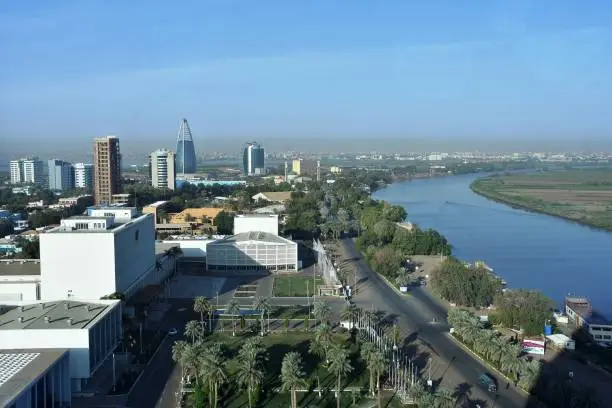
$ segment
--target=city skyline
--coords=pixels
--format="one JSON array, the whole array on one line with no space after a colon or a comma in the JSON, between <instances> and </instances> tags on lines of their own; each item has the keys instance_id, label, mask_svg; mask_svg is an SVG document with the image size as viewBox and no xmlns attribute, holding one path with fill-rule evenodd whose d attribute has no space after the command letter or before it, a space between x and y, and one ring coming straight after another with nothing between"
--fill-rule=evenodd
<instances>
[{"instance_id":1,"label":"city skyline","mask_svg":"<svg viewBox=\"0 0 612 408\"><path fill-rule=\"evenodd\" d=\"M0 67L0 139L42 144L51 137L64 148L99 135L117 134L125 145L151 142L143 151L172 146L168 140L175 131L176 117L189 117L199 137L211 142L211 150L232 150L244 140L257 140L274 150L273 139L304 146L306 138L329 143L331 150L351 139L427 140L439 145L445 141L480 140L482 145L540 140L544 144L568 145L583 140L594 146L606 145L612 126L606 107L610 105L611 34L608 3L596 0L587 8L568 2L478 2L460 6L448 1L418 4L392 1L381 4L366 2L265 2L207 1L144 8L115 2L66 2L59 8L40 1L7 5L0 27L11 41L0 45L0 53L14 63ZM172 17L178 12L186 17L179 22ZM426 150L454 150L434 146ZM113 23L113 32L102 29Z\"/></svg>"}]
</instances>

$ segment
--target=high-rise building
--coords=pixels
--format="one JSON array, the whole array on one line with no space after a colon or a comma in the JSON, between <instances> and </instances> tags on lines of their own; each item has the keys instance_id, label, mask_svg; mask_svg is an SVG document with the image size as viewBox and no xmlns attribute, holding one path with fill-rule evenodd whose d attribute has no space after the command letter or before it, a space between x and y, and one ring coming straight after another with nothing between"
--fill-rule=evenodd
<instances>
[{"instance_id":1,"label":"high-rise building","mask_svg":"<svg viewBox=\"0 0 612 408\"><path fill-rule=\"evenodd\" d=\"M93 164L87 163L77 163L73 165L75 186L77 188L81 188L89 190L93 190L94 180L94 168Z\"/></svg>"},{"instance_id":2,"label":"high-rise building","mask_svg":"<svg viewBox=\"0 0 612 408\"><path fill-rule=\"evenodd\" d=\"M319 165L320 165L318 161L314 160L301 159L297 159L292 161L292 170L294 174L301 175L308 175L313 177L317 176Z\"/></svg>"},{"instance_id":3,"label":"high-rise building","mask_svg":"<svg viewBox=\"0 0 612 408\"><path fill-rule=\"evenodd\" d=\"M176 171L175 166L175 153L165 149L160 149L151 153L149 157L149 168L152 187L174 190L175 186Z\"/></svg>"},{"instance_id":4,"label":"high-rise building","mask_svg":"<svg viewBox=\"0 0 612 408\"><path fill-rule=\"evenodd\" d=\"M10 162L10 169L11 183L14 184L28 183L35 184L43 184L44 180L43 169L43 163L36 157L21 158L23 159L14 160Z\"/></svg>"},{"instance_id":5,"label":"high-rise building","mask_svg":"<svg viewBox=\"0 0 612 408\"><path fill-rule=\"evenodd\" d=\"M195 174L197 165L194 144L191 130L187 121L187 119L182 119L178 134L176 156L176 164L177 172L181 174Z\"/></svg>"},{"instance_id":6,"label":"high-rise building","mask_svg":"<svg viewBox=\"0 0 612 408\"><path fill-rule=\"evenodd\" d=\"M121 174L121 157L118 138L114 136L106 136L108 137L96 138L94 141L94 196L96 205L109 204L112 202L112 195L120 193L122 185Z\"/></svg>"},{"instance_id":7,"label":"high-rise building","mask_svg":"<svg viewBox=\"0 0 612 408\"><path fill-rule=\"evenodd\" d=\"M52 159L48 161L48 169L49 189L53 191L64 191L74 188L74 174L72 165L68 162L56 159Z\"/></svg>"},{"instance_id":8,"label":"high-rise building","mask_svg":"<svg viewBox=\"0 0 612 408\"><path fill-rule=\"evenodd\" d=\"M265 157L264 152L264 148L256 142L249 142L244 145L243 152L243 173L248 176L263 175L265 172L264 163Z\"/></svg>"}]
</instances>

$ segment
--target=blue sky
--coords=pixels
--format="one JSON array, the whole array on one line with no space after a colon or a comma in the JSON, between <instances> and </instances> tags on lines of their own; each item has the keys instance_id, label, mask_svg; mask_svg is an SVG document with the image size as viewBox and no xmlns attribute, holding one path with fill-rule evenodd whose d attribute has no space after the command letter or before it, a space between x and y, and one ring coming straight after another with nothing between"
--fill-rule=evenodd
<instances>
[{"instance_id":1,"label":"blue sky","mask_svg":"<svg viewBox=\"0 0 612 408\"><path fill-rule=\"evenodd\" d=\"M16 136L38 139L52 136L89 137L109 133L134 139L175 134L180 117L188 117L195 132L211 137L313 136L346 138L355 135L374 137L515 138L606 138L612 130L612 3L608 1L506 1L312 0L86 1L1 1L0 27L0 138Z\"/></svg>"}]
</instances>

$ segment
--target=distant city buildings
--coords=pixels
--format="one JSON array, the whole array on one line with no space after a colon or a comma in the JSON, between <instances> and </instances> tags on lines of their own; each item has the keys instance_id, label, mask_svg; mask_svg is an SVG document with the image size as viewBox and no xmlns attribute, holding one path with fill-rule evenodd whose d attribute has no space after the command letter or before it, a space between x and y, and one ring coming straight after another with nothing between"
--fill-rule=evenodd
<instances>
[{"instance_id":1,"label":"distant city buildings","mask_svg":"<svg viewBox=\"0 0 612 408\"><path fill-rule=\"evenodd\" d=\"M298 175L307 175L316 177L318 175L319 171L320 162L316 160L300 159L296 159L292 161L292 172Z\"/></svg>"},{"instance_id":2,"label":"distant city buildings","mask_svg":"<svg viewBox=\"0 0 612 408\"><path fill-rule=\"evenodd\" d=\"M95 202L99 205L112 203L112 195L120 193L122 185L121 174L121 157L119 143L119 139L114 136L106 136L108 137L96 138L94 141L94 191Z\"/></svg>"},{"instance_id":3,"label":"distant city buildings","mask_svg":"<svg viewBox=\"0 0 612 408\"><path fill-rule=\"evenodd\" d=\"M77 163L73 165L74 175L74 187L78 188L86 189L92 192L94 183L94 168L93 164L85 163Z\"/></svg>"},{"instance_id":4,"label":"distant city buildings","mask_svg":"<svg viewBox=\"0 0 612 408\"><path fill-rule=\"evenodd\" d=\"M48 160L48 173L49 189L53 191L62 191L69 190L74 188L74 171L71 163L62 160L54 159Z\"/></svg>"},{"instance_id":5,"label":"distant city buildings","mask_svg":"<svg viewBox=\"0 0 612 408\"><path fill-rule=\"evenodd\" d=\"M242 154L243 158L243 171L244 175L250 176L254 176L261 175L265 174L265 159L264 148L256 142L250 142L245 144Z\"/></svg>"},{"instance_id":6,"label":"distant city buildings","mask_svg":"<svg viewBox=\"0 0 612 408\"><path fill-rule=\"evenodd\" d=\"M175 165L176 157L174 152L164 149L160 149L151 153L149 157L149 167L151 183L153 187L174 190L176 186L176 169Z\"/></svg>"},{"instance_id":7,"label":"distant city buildings","mask_svg":"<svg viewBox=\"0 0 612 408\"><path fill-rule=\"evenodd\" d=\"M176 155L176 164L177 172L183 175L186 174L193 174L196 172L197 164L193 139L191 130L187 121L187 119L182 119L178 133Z\"/></svg>"},{"instance_id":8,"label":"distant city buildings","mask_svg":"<svg viewBox=\"0 0 612 408\"><path fill-rule=\"evenodd\" d=\"M11 184L43 184L44 180L43 167L43 163L36 157L21 158L23 159L14 160L10 162L10 172Z\"/></svg>"}]
</instances>

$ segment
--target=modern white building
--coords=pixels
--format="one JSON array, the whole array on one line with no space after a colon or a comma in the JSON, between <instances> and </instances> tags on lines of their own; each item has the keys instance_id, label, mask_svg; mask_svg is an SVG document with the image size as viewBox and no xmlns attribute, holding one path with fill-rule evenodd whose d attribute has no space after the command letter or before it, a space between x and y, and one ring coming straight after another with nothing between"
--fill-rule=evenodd
<instances>
[{"instance_id":1,"label":"modern white building","mask_svg":"<svg viewBox=\"0 0 612 408\"><path fill-rule=\"evenodd\" d=\"M59 348L57 349L20 349L0 350L0 406L10 408L28 408L33 407L64 408L70 406L72 398L69 368L69 350Z\"/></svg>"},{"instance_id":2,"label":"modern white building","mask_svg":"<svg viewBox=\"0 0 612 408\"><path fill-rule=\"evenodd\" d=\"M48 161L48 173L49 189L53 191L62 191L69 190L74 188L74 171L71 163L56 159L52 159Z\"/></svg>"},{"instance_id":3,"label":"modern white building","mask_svg":"<svg viewBox=\"0 0 612 408\"><path fill-rule=\"evenodd\" d=\"M68 300L58 300L42 302L4 305L0 314L0 350L7 349L69 349L69 367L72 390L78 392L85 386L96 371L112 354L122 336L122 319L121 300L98 300L91 302Z\"/></svg>"},{"instance_id":4,"label":"modern white building","mask_svg":"<svg viewBox=\"0 0 612 408\"><path fill-rule=\"evenodd\" d=\"M7 260L0 260L0 302L7 301L35 301L40 299L40 260L12 259Z\"/></svg>"},{"instance_id":5,"label":"modern white building","mask_svg":"<svg viewBox=\"0 0 612 408\"><path fill-rule=\"evenodd\" d=\"M83 163L77 163L73 165L75 186L77 188L81 188L89 190L93 190L94 170L93 164Z\"/></svg>"},{"instance_id":6,"label":"modern white building","mask_svg":"<svg viewBox=\"0 0 612 408\"><path fill-rule=\"evenodd\" d=\"M247 214L245 215L236 215L234 218L234 234L249 233L247 232L259 231L269 233L274 235L278 235L279 226L278 215L274 214Z\"/></svg>"},{"instance_id":7,"label":"modern white building","mask_svg":"<svg viewBox=\"0 0 612 408\"><path fill-rule=\"evenodd\" d=\"M175 164L175 153L165 149L160 149L151 153L149 157L149 168L152 187L174 190L175 188L176 177Z\"/></svg>"},{"instance_id":8,"label":"modern white building","mask_svg":"<svg viewBox=\"0 0 612 408\"><path fill-rule=\"evenodd\" d=\"M21 158L23 159L14 160L10 162L10 169L11 183L14 184L28 183L33 184L42 184L44 180L43 169L43 163L36 157Z\"/></svg>"},{"instance_id":9,"label":"modern white building","mask_svg":"<svg viewBox=\"0 0 612 408\"><path fill-rule=\"evenodd\" d=\"M568 317L568 320L578 327L584 328L596 343L604 345L612 345L612 322L602 315L593 309L589 299L578 297L565 297L565 312Z\"/></svg>"},{"instance_id":10,"label":"modern white building","mask_svg":"<svg viewBox=\"0 0 612 408\"><path fill-rule=\"evenodd\" d=\"M217 270L252 271L268 271L272 272L283 271L298 271L298 252L297 243L273 234L265 232L248 232L235 235L206 244L206 264L208 270L213 271Z\"/></svg>"},{"instance_id":11,"label":"modern white building","mask_svg":"<svg viewBox=\"0 0 612 408\"><path fill-rule=\"evenodd\" d=\"M75 216L61 221L61 225L40 235L41 281L41 299L46 300L65 299L73 297L83 299L97 299L118 292L123 293L127 299L145 285L151 283L148 278L154 274L156 261L155 246L154 215L150 214L138 216L135 209L123 207L95 207L87 210L92 216Z\"/></svg>"}]
</instances>

